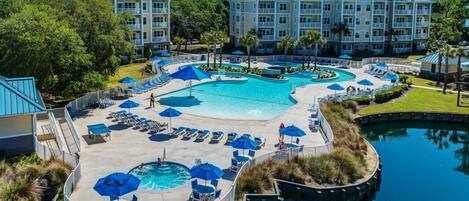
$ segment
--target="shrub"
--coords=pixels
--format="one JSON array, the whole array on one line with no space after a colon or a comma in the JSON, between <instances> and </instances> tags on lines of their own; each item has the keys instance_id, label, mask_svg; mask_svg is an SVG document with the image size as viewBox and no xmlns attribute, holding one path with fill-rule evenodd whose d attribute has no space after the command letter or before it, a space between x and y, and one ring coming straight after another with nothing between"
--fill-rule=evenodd
<instances>
[{"instance_id":1,"label":"shrub","mask_svg":"<svg viewBox=\"0 0 469 201\"><path fill-rule=\"evenodd\" d=\"M358 103L356 101L352 100L344 100L346 101L342 101L341 104L346 108L352 110L353 113L356 113L358 110Z\"/></svg>"},{"instance_id":2,"label":"shrub","mask_svg":"<svg viewBox=\"0 0 469 201\"><path fill-rule=\"evenodd\" d=\"M378 92L375 97L375 102L379 103L383 103L388 101L399 97L407 90L408 90L408 86L406 85L400 85L390 89L381 91Z\"/></svg>"},{"instance_id":3,"label":"shrub","mask_svg":"<svg viewBox=\"0 0 469 201\"><path fill-rule=\"evenodd\" d=\"M286 161L288 162L284 163L277 168L275 172L275 178L289 181L297 183L304 184L305 182L305 176L302 171L299 165L296 163L292 161Z\"/></svg>"},{"instance_id":4,"label":"shrub","mask_svg":"<svg viewBox=\"0 0 469 201\"><path fill-rule=\"evenodd\" d=\"M371 99L368 97L361 97L359 98L358 98L350 99L354 101L359 105L369 105L371 103Z\"/></svg>"},{"instance_id":5,"label":"shrub","mask_svg":"<svg viewBox=\"0 0 469 201\"><path fill-rule=\"evenodd\" d=\"M37 201L41 200L43 190L39 184L38 180L29 181L25 179L15 179L17 180L4 181L0 180L0 200L9 201Z\"/></svg>"}]
</instances>

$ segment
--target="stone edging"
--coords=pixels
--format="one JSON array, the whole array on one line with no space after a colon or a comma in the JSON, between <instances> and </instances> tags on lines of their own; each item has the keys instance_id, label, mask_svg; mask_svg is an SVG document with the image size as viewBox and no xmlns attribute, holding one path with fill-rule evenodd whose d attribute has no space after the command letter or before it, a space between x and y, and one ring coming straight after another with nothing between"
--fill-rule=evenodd
<instances>
[{"instance_id":1,"label":"stone edging","mask_svg":"<svg viewBox=\"0 0 469 201\"><path fill-rule=\"evenodd\" d=\"M359 125L366 125L372 123L399 121L415 120L422 121L437 121L441 122L460 123L469 123L469 114L446 113L434 112L394 112L390 113L384 113L368 115L355 118L355 122Z\"/></svg>"}]
</instances>

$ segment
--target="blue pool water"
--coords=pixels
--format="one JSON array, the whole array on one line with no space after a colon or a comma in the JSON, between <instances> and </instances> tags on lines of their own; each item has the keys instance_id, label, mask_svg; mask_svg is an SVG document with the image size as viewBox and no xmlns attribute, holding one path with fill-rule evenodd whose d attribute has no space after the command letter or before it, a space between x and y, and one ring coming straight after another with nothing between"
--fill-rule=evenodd
<instances>
[{"instance_id":1,"label":"blue pool water","mask_svg":"<svg viewBox=\"0 0 469 201\"><path fill-rule=\"evenodd\" d=\"M139 188L149 190L165 190L174 188L184 184L190 180L191 176L188 168L182 165L175 163L167 162L162 165L155 163L149 163L144 165L141 169L137 167L137 168L132 169L129 173L135 176L141 180Z\"/></svg>"},{"instance_id":2,"label":"blue pool water","mask_svg":"<svg viewBox=\"0 0 469 201\"><path fill-rule=\"evenodd\" d=\"M303 72L287 75L288 80L281 81L248 75L240 75L247 78L247 81L242 82L224 81L197 85L192 88L192 94L195 98L187 98L189 94L189 89L177 91L159 97L159 102L164 105L176 108L182 112L197 115L208 117L228 119L257 120L266 120L271 119L280 114L295 104L296 102L290 98L290 94L294 86L298 86L326 82L340 82L354 79L355 75L344 71L333 69L338 73L339 77L329 80L322 80L320 81L312 79L314 73L308 72Z\"/></svg>"},{"instance_id":3,"label":"blue pool water","mask_svg":"<svg viewBox=\"0 0 469 201\"><path fill-rule=\"evenodd\" d=\"M459 201L465 201L469 200L469 125L458 124L430 123L417 122L409 123L400 122L396 123L377 124L365 127L362 130L381 157L383 166L382 181L380 188L376 195L375 201L415 201L419 200L432 201L440 201L444 200Z\"/></svg>"}]
</instances>

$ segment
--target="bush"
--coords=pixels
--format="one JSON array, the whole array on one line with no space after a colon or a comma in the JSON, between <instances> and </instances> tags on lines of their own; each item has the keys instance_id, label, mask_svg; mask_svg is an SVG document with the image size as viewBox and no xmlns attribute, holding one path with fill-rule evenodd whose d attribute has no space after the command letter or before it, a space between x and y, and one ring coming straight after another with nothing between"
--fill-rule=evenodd
<instances>
[{"instance_id":1,"label":"bush","mask_svg":"<svg viewBox=\"0 0 469 201\"><path fill-rule=\"evenodd\" d=\"M375 97L375 102L379 103L383 103L388 101L399 97L407 90L408 90L408 86L406 85L400 85L390 89L381 91L378 92Z\"/></svg>"},{"instance_id":2,"label":"bush","mask_svg":"<svg viewBox=\"0 0 469 201\"><path fill-rule=\"evenodd\" d=\"M361 97L359 98L358 98L350 99L354 101L359 105L369 105L371 103L371 99L368 97Z\"/></svg>"},{"instance_id":3,"label":"bush","mask_svg":"<svg viewBox=\"0 0 469 201\"><path fill-rule=\"evenodd\" d=\"M353 113L356 113L358 110L358 103L356 101L352 100L344 100L346 101L342 101L341 103L343 106L344 107L348 109L352 110Z\"/></svg>"}]
</instances>

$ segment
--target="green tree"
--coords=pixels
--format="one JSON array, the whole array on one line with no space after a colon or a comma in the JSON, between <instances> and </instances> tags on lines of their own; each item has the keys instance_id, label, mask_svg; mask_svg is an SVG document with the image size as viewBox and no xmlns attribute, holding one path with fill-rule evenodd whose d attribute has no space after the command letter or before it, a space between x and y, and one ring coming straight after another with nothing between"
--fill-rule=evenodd
<instances>
[{"instance_id":1,"label":"green tree","mask_svg":"<svg viewBox=\"0 0 469 201\"><path fill-rule=\"evenodd\" d=\"M223 53L223 48L225 44L229 43L229 38L227 34L223 31L216 31L215 33L215 37L218 44L219 46L220 44L219 61L219 66L222 67Z\"/></svg>"},{"instance_id":2,"label":"green tree","mask_svg":"<svg viewBox=\"0 0 469 201\"><path fill-rule=\"evenodd\" d=\"M351 33L349 28L348 27L346 23L339 22L341 23L336 23L332 29L331 30L332 33L336 35L338 35L338 43L336 46L336 53L341 54L342 37Z\"/></svg>"},{"instance_id":3,"label":"green tree","mask_svg":"<svg viewBox=\"0 0 469 201\"><path fill-rule=\"evenodd\" d=\"M304 69L306 61L305 54L306 51L309 50L310 45L308 44L310 44L308 38L306 36L302 36L297 42L296 46L302 48L302 68Z\"/></svg>"},{"instance_id":4,"label":"green tree","mask_svg":"<svg viewBox=\"0 0 469 201\"><path fill-rule=\"evenodd\" d=\"M248 68L252 68L250 67L251 57L251 48L258 46L260 42L259 38L256 35L249 33L239 38L239 44L246 47L248 55Z\"/></svg>"},{"instance_id":5,"label":"green tree","mask_svg":"<svg viewBox=\"0 0 469 201\"><path fill-rule=\"evenodd\" d=\"M207 67L211 66L210 65L210 50L211 48L214 44L213 36L213 32L204 32L200 37L201 42L207 46Z\"/></svg>"},{"instance_id":6,"label":"green tree","mask_svg":"<svg viewBox=\"0 0 469 201\"><path fill-rule=\"evenodd\" d=\"M463 19L465 15L464 5L461 0L437 0L433 7L432 12L431 27L430 38L434 40L456 41L460 39L462 35L463 23Z\"/></svg>"},{"instance_id":7,"label":"green tree","mask_svg":"<svg viewBox=\"0 0 469 201\"><path fill-rule=\"evenodd\" d=\"M388 51L389 55L393 55L393 51L392 42L396 42L397 40L396 31L392 28L391 28L386 31L385 32L385 36L387 37L386 44L387 42Z\"/></svg>"},{"instance_id":8,"label":"green tree","mask_svg":"<svg viewBox=\"0 0 469 201\"><path fill-rule=\"evenodd\" d=\"M469 54L464 48L460 47L453 49L453 54L458 57L457 69L456 84L458 92L457 101L457 106L460 106L460 98L461 88L460 84L461 78L461 61L462 57L466 57L469 56Z\"/></svg>"},{"instance_id":9,"label":"green tree","mask_svg":"<svg viewBox=\"0 0 469 201\"><path fill-rule=\"evenodd\" d=\"M287 55L289 50L295 47L296 43L294 39L290 36L288 35L286 36L281 38L280 42L277 44L278 48L282 49L284 52L284 56L286 60ZM286 66L286 63L285 64Z\"/></svg>"},{"instance_id":10,"label":"green tree","mask_svg":"<svg viewBox=\"0 0 469 201\"><path fill-rule=\"evenodd\" d=\"M179 55L181 47L181 45L186 43L187 41L186 39L178 36L176 36L173 41L177 46L177 55Z\"/></svg>"},{"instance_id":11,"label":"green tree","mask_svg":"<svg viewBox=\"0 0 469 201\"><path fill-rule=\"evenodd\" d=\"M323 37L319 31L315 30L309 30L306 35L314 46L315 51L315 55L314 70L318 69L317 68L317 57L319 49L319 45L325 45L327 42L327 40Z\"/></svg>"}]
</instances>

